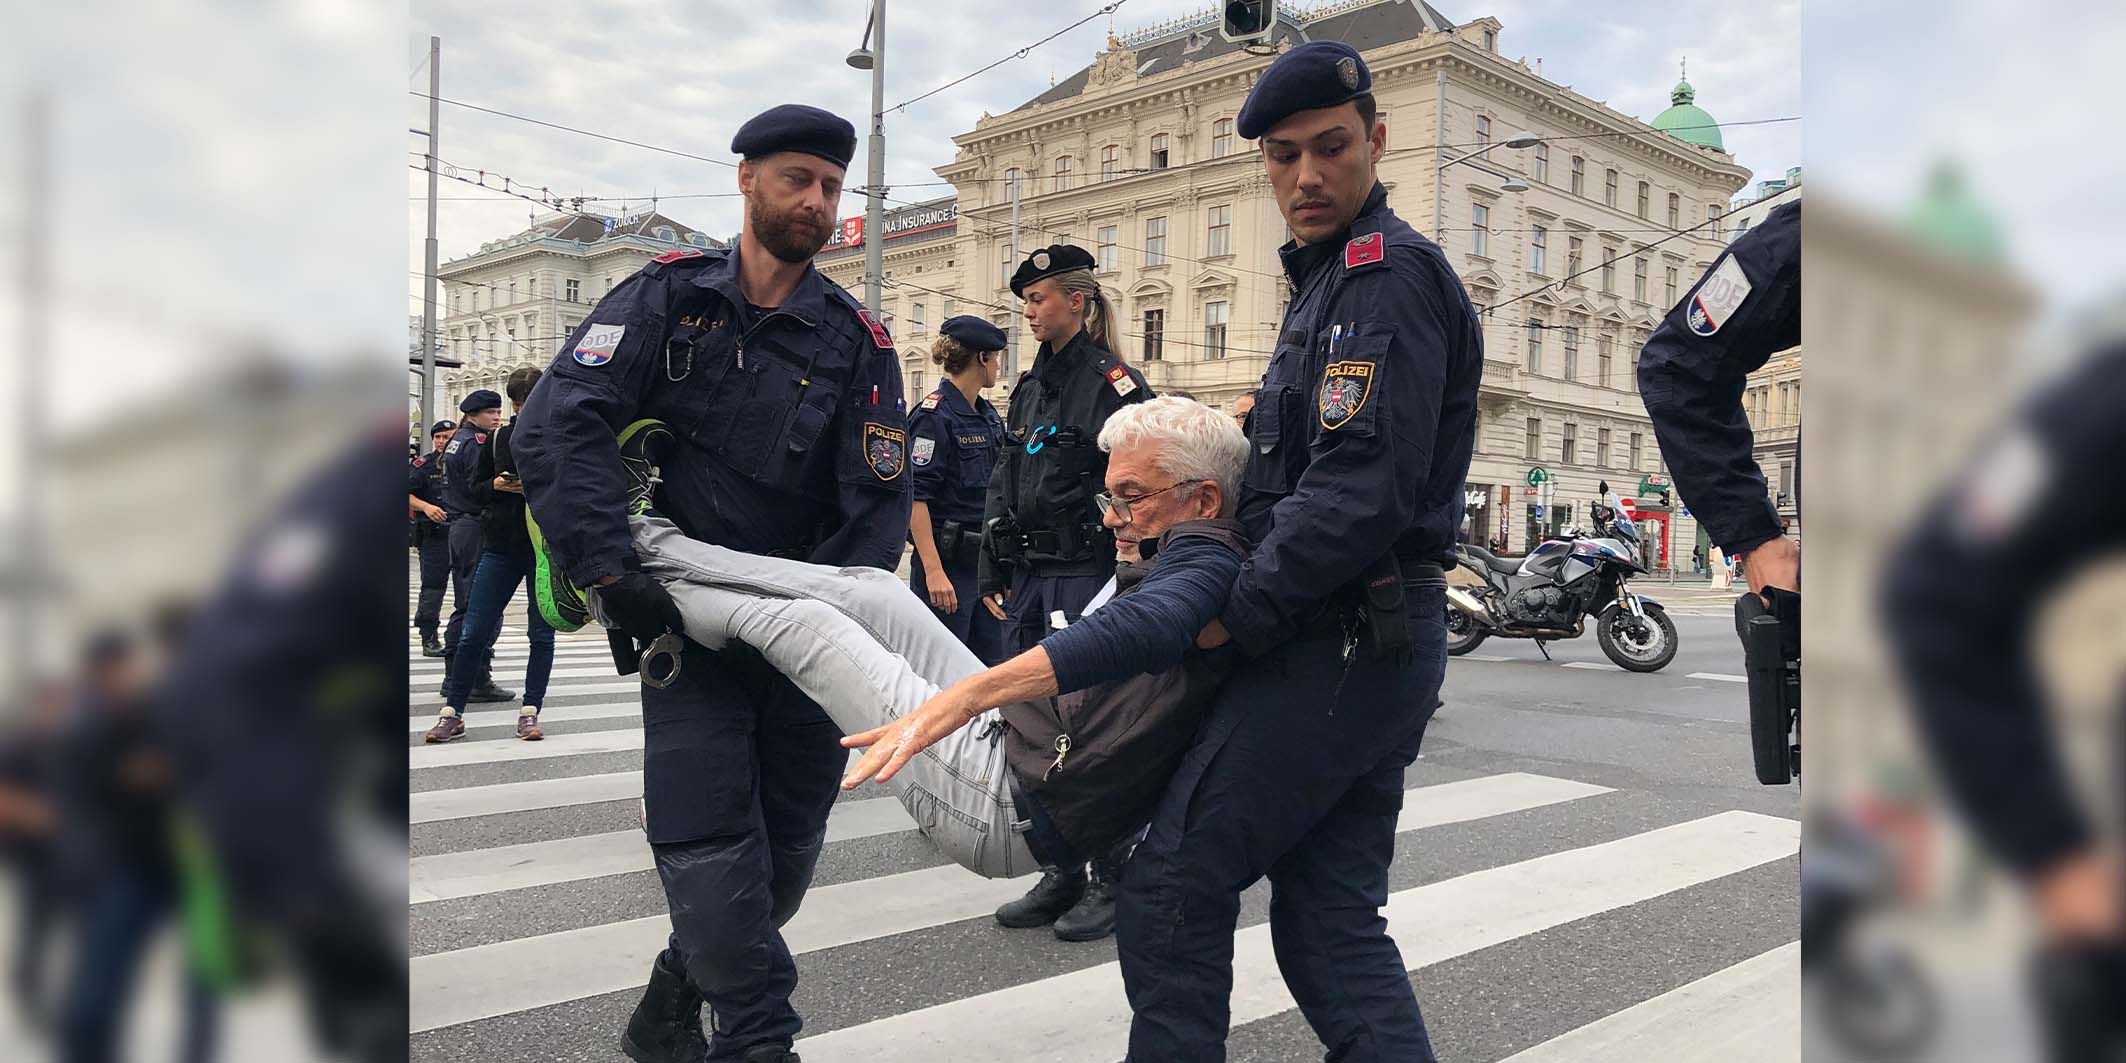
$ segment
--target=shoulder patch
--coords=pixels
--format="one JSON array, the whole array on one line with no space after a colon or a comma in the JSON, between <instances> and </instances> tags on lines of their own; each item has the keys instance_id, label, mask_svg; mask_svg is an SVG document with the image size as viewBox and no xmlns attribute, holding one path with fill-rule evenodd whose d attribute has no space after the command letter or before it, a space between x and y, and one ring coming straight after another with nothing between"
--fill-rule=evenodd
<instances>
[{"instance_id":1,"label":"shoulder patch","mask_svg":"<svg viewBox=\"0 0 2126 1063\"><path fill-rule=\"evenodd\" d=\"M1705 279L1691 298L1686 314L1686 322L1693 333L1702 336L1714 336L1750 294L1752 286L1733 254L1727 254Z\"/></svg>"},{"instance_id":2,"label":"shoulder patch","mask_svg":"<svg viewBox=\"0 0 2126 1063\"><path fill-rule=\"evenodd\" d=\"M935 451L935 440L928 437L919 436L915 441L911 450L911 464L917 467L926 467L931 464Z\"/></svg>"},{"instance_id":3,"label":"shoulder patch","mask_svg":"<svg viewBox=\"0 0 2126 1063\"><path fill-rule=\"evenodd\" d=\"M454 437L448 443L445 450L446 455L453 455L458 452L463 441L461 437Z\"/></svg>"},{"instance_id":4,"label":"shoulder patch","mask_svg":"<svg viewBox=\"0 0 2126 1063\"><path fill-rule=\"evenodd\" d=\"M489 438L486 432L476 432L474 438L476 444L485 444Z\"/></svg>"},{"instance_id":5,"label":"shoulder patch","mask_svg":"<svg viewBox=\"0 0 2126 1063\"><path fill-rule=\"evenodd\" d=\"M652 261L657 263L665 264L690 258L703 257L703 252L699 250L682 250L673 250L657 256Z\"/></svg>"},{"instance_id":6,"label":"shoulder patch","mask_svg":"<svg viewBox=\"0 0 2126 1063\"><path fill-rule=\"evenodd\" d=\"M1135 391L1139 387L1129 375L1126 366L1118 364L1107 371L1106 378L1118 395L1126 397Z\"/></svg>"},{"instance_id":7,"label":"shoulder patch","mask_svg":"<svg viewBox=\"0 0 2126 1063\"><path fill-rule=\"evenodd\" d=\"M881 481L891 481L898 477L902 470L906 448L905 432L874 422L866 422L863 426L865 462Z\"/></svg>"},{"instance_id":8,"label":"shoulder patch","mask_svg":"<svg viewBox=\"0 0 2126 1063\"><path fill-rule=\"evenodd\" d=\"M1383 235L1377 231L1353 238L1346 245L1344 257L1345 268L1348 270L1385 261L1385 243Z\"/></svg>"},{"instance_id":9,"label":"shoulder patch","mask_svg":"<svg viewBox=\"0 0 2126 1063\"><path fill-rule=\"evenodd\" d=\"M893 349L893 343L885 326L867 308L857 308L856 314L869 331L875 347L879 349Z\"/></svg>"},{"instance_id":10,"label":"shoulder patch","mask_svg":"<svg viewBox=\"0 0 2126 1063\"><path fill-rule=\"evenodd\" d=\"M1325 371L1319 393L1319 421L1325 430L1334 430L1348 423L1363 406L1369 396L1376 363L1368 361L1339 361L1329 365Z\"/></svg>"},{"instance_id":11,"label":"shoulder patch","mask_svg":"<svg viewBox=\"0 0 2126 1063\"><path fill-rule=\"evenodd\" d=\"M602 366L611 360L626 331L625 324L610 324L596 323L589 326L577 343L573 352L573 359L580 364L591 367Z\"/></svg>"},{"instance_id":12,"label":"shoulder patch","mask_svg":"<svg viewBox=\"0 0 2126 1063\"><path fill-rule=\"evenodd\" d=\"M937 393L933 392L921 400L918 405L920 409L929 410L933 410L937 408L940 401L940 397Z\"/></svg>"},{"instance_id":13,"label":"shoulder patch","mask_svg":"<svg viewBox=\"0 0 2126 1063\"><path fill-rule=\"evenodd\" d=\"M416 457L412 459L412 465L417 468L425 466L426 462L425 457Z\"/></svg>"}]
</instances>

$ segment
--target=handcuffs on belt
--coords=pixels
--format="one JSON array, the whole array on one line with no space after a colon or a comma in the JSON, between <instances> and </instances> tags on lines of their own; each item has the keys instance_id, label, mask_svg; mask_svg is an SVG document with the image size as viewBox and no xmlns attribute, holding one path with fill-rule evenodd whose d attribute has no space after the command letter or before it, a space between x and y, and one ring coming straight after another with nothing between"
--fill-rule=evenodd
<instances>
[{"instance_id":1,"label":"handcuffs on belt","mask_svg":"<svg viewBox=\"0 0 2126 1063\"><path fill-rule=\"evenodd\" d=\"M684 639L678 632L667 631L651 641L636 654L636 642L621 629L608 629L607 636L617 669L621 675L639 674L642 684L654 689L664 689L676 680L681 672ZM655 663L661 659L669 659L669 668L661 673Z\"/></svg>"}]
</instances>

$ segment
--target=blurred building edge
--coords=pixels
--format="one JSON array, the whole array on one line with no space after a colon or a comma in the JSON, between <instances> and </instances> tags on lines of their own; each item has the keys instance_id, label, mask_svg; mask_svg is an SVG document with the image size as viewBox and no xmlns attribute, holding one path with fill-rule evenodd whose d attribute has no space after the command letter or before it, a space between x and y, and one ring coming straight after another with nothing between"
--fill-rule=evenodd
<instances>
[{"instance_id":1,"label":"blurred building edge","mask_svg":"<svg viewBox=\"0 0 2126 1063\"><path fill-rule=\"evenodd\" d=\"M58 437L40 463L51 501L45 533L50 562L50 596L44 609L51 664L57 665L82 632L99 623L144 620L158 602L195 599L226 571L240 536L263 519L291 487L391 411L395 368L382 358L303 362L253 347L227 360L223 371L191 381L184 388Z\"/></svg>"}]
</instances>

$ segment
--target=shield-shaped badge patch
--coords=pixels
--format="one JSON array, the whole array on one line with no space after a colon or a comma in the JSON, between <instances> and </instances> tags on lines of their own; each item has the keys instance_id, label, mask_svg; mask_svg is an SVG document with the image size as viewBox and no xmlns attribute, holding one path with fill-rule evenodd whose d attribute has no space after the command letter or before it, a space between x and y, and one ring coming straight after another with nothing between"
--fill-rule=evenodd
<instances>
[{"instance_id":1,"label":"shield-shaped badge patch","mask_svg":"<svg viewBox=\"0 0 2126 1063\"><path fill-rule=\"evenodd\" d=\"M896 478L903 470L905 451L905 432L867 421L864 425L864 451L867 464L881 480L890 481Z\"/></svg>"},{"instance_id":2,"label":"shield-shaped badge patch","mask_svg":"<svg viewBox=\"0 0 2126 1063\"><path fill-rule=\"evenodd\" d=\"M1369 395L1375 367L1374 362L1358 361L1340 361L1330 364L1324 374L1319 394L1319 419L1323 429L1334 430L1348 424L1364 405Z\"/></svg>"}]
</instances>

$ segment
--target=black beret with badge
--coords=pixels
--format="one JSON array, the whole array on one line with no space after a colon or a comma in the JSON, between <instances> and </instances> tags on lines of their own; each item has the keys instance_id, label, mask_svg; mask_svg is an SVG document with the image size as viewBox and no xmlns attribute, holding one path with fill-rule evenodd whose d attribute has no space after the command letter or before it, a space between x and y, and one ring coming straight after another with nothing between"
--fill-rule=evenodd
<instances>
[{"instance_id":1,"label":"black beret with badge","mask_svg":"<svg viewBox=\"0 0 2126 1063\"><path fill-rule=\"evenodd\" d=\"M1006 333L995 325L981 318L970 315L958 315L944 321L939 328L940 333L975 351L1000 351L1008 345Z\"/></svg>"},{"instance_id":2,"label":"black beret with badge","mask_svg":"<svg viewBox=\"0 0 2126 1063\"><path fill-rule=\"evenodd\" d=\"M476 413L490 409L499 409L503 404L500 394L490 389L478 389L467 395L459 404L460 412L466 414Z\"/></svg>"},{"instance_id":3,"label":"black beret with badge","mask_svg":"<svg viewBox=\"0 0 2126 1063\"><path fill-rule=\"evenodd\" d=\"M856 138L853 126L845 119L819 108L796 104L785 104L768 109L740 126L732 141L731 150L743 158L750 159L790 151L806 153L834 163L845 169L853 156Z\"/></svg>"},{"instance_id":4,"label":"black beret with badge","mask_svg":"<svg viewBox=\"0 0 2126 1063\"><path fill-rule=\"evenodd\" d=\"M442 419L435 422L431 428L430 433L432 435L454 431L457 426L456 423L448 419Z\"/></svg>"},{"instance_id":5,"label":"black beret with badge","mask_svg":"<svg viewBox=\"0 0 2126 1063\"><path fill-rule=\"evenodd\" d=\"M1069 244L1057 244L1031 252L1014 273L1009 284L1014 296L1023 296L1024 287L1036 281L1060 273L1077 269L1092 270L1096 264L1094 256L1084 248Z\"/></svg>"},{"instance_id":6,"label":"black beret with badge","mask_svg":"<svg viewBox=\"0 0 2126 1063\"><path fill-rule=\"evenodd\" d=\"M1356 49L1337 41L1311 41L1292 48L1274 61L1259 78L1236 117L1239 136L1251 140L1258 139L1283 120L1296 112L1337 106L1372 91L1372 75Z\"/></svg>"}]
</instances>

